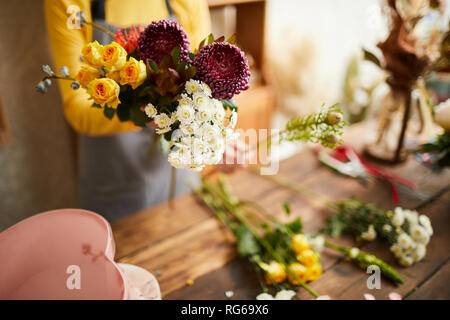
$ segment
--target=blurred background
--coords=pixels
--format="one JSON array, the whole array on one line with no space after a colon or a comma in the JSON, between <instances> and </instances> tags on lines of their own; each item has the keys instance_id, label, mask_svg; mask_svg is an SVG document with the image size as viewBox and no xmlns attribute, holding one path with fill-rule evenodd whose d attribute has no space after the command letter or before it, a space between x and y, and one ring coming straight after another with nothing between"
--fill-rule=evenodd
<instances>
[{"instance_id":1,"label":"blurred background","mask_svg":"<svg viewBox=\"0 0 450 320\"><path fill-rule=\"evenodd\" d=\"M251 89L238 96L237 101L240 108L239 127L244 128L274 128L282 126L288 118L318 110L322 104L331 105L339 101L350 122L357 122L365 118L372 90L381 90L378 85L384 81L384 74L371 63L363 60L362 47L377 53L376 44L388 35L388 22L384 10L384 0L266 0L208 0L210 8L213 34L228 37L236 32L239 44L249 56L252 70ZM42 211L59 208L76 207L76 140L74 134L65 121L62 111L59 93L56 87L43 96L35 92L34 86L41 77L40 66L52 61L43 14L43 3L39 0L0 0L0 231L24 218ZM426 33L430 25L438 23L448 28L449 4L447 0L446 10L438 21L432 17L419 27L419 32ZM449 97L448 86L438 94ZM297 152L297 148L285 152Z\"/></svg>"}]
</instances>

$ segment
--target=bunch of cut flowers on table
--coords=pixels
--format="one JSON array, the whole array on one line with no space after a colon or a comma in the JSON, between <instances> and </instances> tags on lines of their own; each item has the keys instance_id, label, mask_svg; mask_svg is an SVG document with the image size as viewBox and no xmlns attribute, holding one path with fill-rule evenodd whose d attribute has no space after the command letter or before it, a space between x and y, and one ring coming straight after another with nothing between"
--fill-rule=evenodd
<instances>
[{"instance_id":1,"label":"bunch of cut flowers on table","mask_svg":"<svg viewBox=\"0 0 450 320\"><path fill-rule=\"evenodd\" d=\"M229 185L223 177L219 177L218 184L205 180L200 188L194 190L199 197L232 232L237 241L237 250L240 256L247 258L253 266L263 292L256 299L267 299L290 300L296 296L296 287L301 286L317 299L325 300L330 298L325 295L321 296L308 286L309 282L319 279L322 274L321 253L324 246L344 254L365 270L369 265L378 265L383 275L397 283L402 283L403 281L393 268L380 259L370 254L360 251L356 248L347 248L327 241L320 235L313 236L302 232L302 223L300 218L294 219L288 223L283 223L278 220L262 206L255 202L239 199L233 194ZM287 216L291 214L290 206L284 202L283 207Z\"/></svg>"},{"instance_id":2,"label":"bunch of cut flowers on table","mask_svg":"<svg viewBox=\"0 0 450 320\"><path fill-rule=\"evenodd\" d=\"M433 229L429 217L414 210L397 207L393 210L386 210L375 204L365 203L355 198L349 198L339 201L333 201L324 196L313 191L299 184L294 183L283 177L278 175L267 175L262 177L317 201L334 212L334 214L326 220L326 224L322 231L330 236L337 237L344 233L350 234L358 241L373 241L378 238L386 241L390 246L390 250L395 256L401 265L407 267L422 260L426 254L426 247L433 233ZM359 249L355 248L352 251L344 252L346 250L339 250L348 255L358 256ZM251 170L252 173L258 173L257 170Z\"/></svg>"},{"instance_id":3,"label":"bunch of cut flowers on table","mask_svg":"<svg viewBox=\"0 0 450 320\"><path fill-rule=\"evenodd\" d=\"M172 166L178 168L185 168L192 171L201 171L205 165L220 163L225 149L225 140L235 138L234 128L237 120L237 108L232 96L248 88L250 73L247 59L242 51L235 44L235 35L225 42L223 37L215 39L211 34L203 41L195 52L191 52L187 35L181 26L174 21L162 20L151 23L146 27L133 27L129 31L122 29L113 34L114 41L104 46L95 41L86 44L80 53L84 64L72 78L66 66L62 67L57 75L49 66L43 66L43 71L46 75L35 88L40 92L45 92L53 79L62 79L72 81L71 86L75 91L81 87L86 90L93 102L92 107L102 109L105 116L110 119L117 116L122 121L131 121L137 126L144 127L152 121L168 154L168 159ZM83 19L81 26L89 24L108 33L111 32Z\"/></svg>"}]
</instances>

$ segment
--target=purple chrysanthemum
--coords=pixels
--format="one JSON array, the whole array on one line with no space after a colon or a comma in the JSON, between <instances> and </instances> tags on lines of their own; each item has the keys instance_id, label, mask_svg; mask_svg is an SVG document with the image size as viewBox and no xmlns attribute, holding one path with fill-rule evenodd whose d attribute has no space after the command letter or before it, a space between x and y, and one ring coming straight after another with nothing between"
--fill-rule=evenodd
<instances>
[{"instance_id":1,"label":"purple chrysanthemum","mask_svg":"<svg viewBox=\"0 0 450 320\"><path fill-rule=\"evenodd\" d=\"M248 84L250 76L248 61L243 52L237 46L224 42L213 42L211 44L201 47L194 59L193 64L197 69L195 78L206 83L210 86L212 92L212 96L217 99L231 99L234 94L238 94L243 90L248 89Z\"/></svg>"},{"instance_id":2,"label":"purple chrysanthemum","mask_svg":"<svg viewBox=\"0 0 450 320\"><path fill-rule=\"evenodd\" d=\"M143 60L151 60L159 64L163 57L171 52L174 47L179 46L181 50L180 56L180 60L187 61L189 52L189 41L187 35L180 25L176 22L168 20L154 21L141 32L138 41L138 48L139 58Z\"/></svg>"}]
</instances>

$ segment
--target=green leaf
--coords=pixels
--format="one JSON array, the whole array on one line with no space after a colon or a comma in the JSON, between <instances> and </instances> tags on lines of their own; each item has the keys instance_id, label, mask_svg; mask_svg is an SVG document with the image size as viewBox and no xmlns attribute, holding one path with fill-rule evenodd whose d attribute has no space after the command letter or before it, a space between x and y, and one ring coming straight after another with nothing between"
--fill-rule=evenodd
<instances>
[{"instance_id":1,"label":"green leaf","mask_svg":"<svg viewBox=\"0 0 450 320\"><path fill-rule=\"evenodd\" d=\"M260 247L256 239L250 229L241 225L234 228L233 231L235 235L238 239L237 249L240 255L243 256L253 255L259 253Z\"/></svg>"},{"instance_id":2,"label":"green leaf","mask_svg":"<svg viewBox=\"0 0 450 320\"><path fill-rule=\"evenodd\" d=\"M105 104L104 110L104 114L108 119L112 119L115 113L115 109L113 108L111 108L106 105Z\"/></svg>"},{"instance_id":3,"label":"green leaf","mask_svg":"<svg viewBox=\"0 0 450 320\"><path fill-rule=\"evenodd\" d=\"M129 121L130 119L130 117L129 106L123 103L122 103L118 105L117 112L118 117L121 122Z\"/></svg>"},{"instance_id":4,"label":"green leaf","mask_svg":"<svg viewBox=\"0 0 450 320\"><path fill-rule=\"evenodd\" d=\"M382 68L380 60L376 57L376 55L364 49L363 48L364 55L364 59L372 62L378 66L378 67Z\"/></svg>"},{"instance_id":5,"label":"green leaf","mask_svg":"<svg viewBox=\"0 0 450 320\"><path fill-rule=\"evenodd\" d=\"M195 57L195 54L193 53L189 53L189 57L191 61L193 61Z\"/></svg>"},{"instance_id":6,"label":"green leaf","mask_svg":"<svg viewBox=\"0 0 450 320\"><path fill-rule=\"evenodd\" d=\"M341 235L343 231L346 227L347 226L345 222L340 219L339 215L334 215L326 220L326 226L323 231L327 234L336 237Z\"/></svg>"},{"instance_id":7,"label":"green leaf","mask_svg":"<svg viewBox=\"0 0 450 320\"><path fill-rule=\"evenodd\" d=\"M225 37L223 36L220 37L214 40L214 42L223 42L225 39Z\"/></svg>"},{"instance_id":8,"label":"green leaf","mask_svg":"<svg viewBox=\"0 0 450 320\"><path fill-rule=\"evenodd\" d=\"M104 108L102 106L96 103L94 103L93 102L92 107L97 108L101 108L99 109Z\"/></svg>"},{"instance_id":9,"label":"green leaf","mask_svg":"<svg viewBox=\"0 0 450 320\"><path fill-rule=\"evenodd\" d=\"M207 38L206 44L208 44L206 45L210 44L214 42L214 37L212 33L210 33Z\"/></svg>"},{"instance_id":10,"label":"green leaf","mask_svg":"<svg viewBox=\"0 0 450 320\"><path fill-rule=\"evenodd\" d=\"M300 218L297 218L297 219L285 225L285 227L289 230L294 233L301 233L302 231L302 223Z\"/></svg>"},{"instance_id":11,"label":"green leaf","mask_svg":"<svg viewBox=\"0 0 450 320\"><path fill-rule=\"evenodd\" d=\"M237 39L236 34L235 32L226 42L230 43L231 44L235 44Z\"/></svg>"},{"instance_id":12,"label":"green leaf","mask_svg":"<svg viewBox=\"0 0 450 320\"><path fill-rule=\"evenodd\" d=\"M223 99L219 99L222 103L224 107L225 110L228 109L232 110L237 111L237 108L238 109L234 99L228 100Z\"/></svg>"},{"instance_id":13,"label":"green leaf","mask_svg":"<svg viewBox=\"0 0 450 320\"><path fill-rule=\"evenodd\" d=\"M159 68L155 61L150 60L149 62L148 62L151 68L154 72L158 72L159 70Z\"/></svg>"},{"instance_id":14,"label":"green leaf","mask_svg":"<svg viewBox=\"0 0 450 320\"><path fill-rule=\"evenodd\" d=\"M290 216L291 211L289 203L285 202L282 203L283 208L288 216L289 214Z\"/></svg>"},{"instance_id":15,"label":"green leaf","mask_svg":"<svg viewBox=\"0 0 450 320\"><path fill-rule=\"evenodd\" d=\"M179 46L176 46L176 47L172 49L171 54L173 62L175 66L178 64L180 58L181 50Z\"/></svg>"},{"instance_id":16,"label":"green leaf","mask_svg":"<svg viewBox=\"0 0 450 320\"><path fill-rule=\"evenodd\" d=\"M140 108L138 107L132 107L134 108L130 108L130 120L136 125L141 127L145 127L145 126L150 120L147 116L144 111L140 110Z\"/></svg>"}]
</instances>

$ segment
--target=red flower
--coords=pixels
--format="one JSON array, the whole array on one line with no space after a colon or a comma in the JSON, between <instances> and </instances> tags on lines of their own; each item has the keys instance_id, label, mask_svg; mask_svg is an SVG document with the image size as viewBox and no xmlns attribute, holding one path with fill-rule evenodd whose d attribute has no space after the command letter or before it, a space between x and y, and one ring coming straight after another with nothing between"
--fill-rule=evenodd
<instances>
[{"instance_id":1,"label":"red flower","mask_svg":"<svg viewBox=\"0 0 450 320\"><path fill-rule=\"evenodd\" d=\"M114 38L114 41L121 45L126 50L128 54L132 52L137 48L138 44L138 40L140 33L145 29L140 25L138 25L137 28L133 25L128 32L125 28L121 29L118 30Z\"/></svg>"},{"instance_id":2,"label":"red flower","mask_svg":"<svg viewBox=\"0 0 450 320\"><path fill-rule=\"evenodd\" d=\"M213 42L214 43L201 47L194 59L193 63L197 70L195 78L208 84L212 91L213 98L220 99L231 99L234 94L238 94L242 91L248 89L248 84L250 76L248 61L243 52L237 46L224 42Z\"/></svg>"},{"instance_id":3,"label":"red flower","mask_svg":"<svg viewBox=\"0 0 450 320\"><path fill-rule=\"evenodd\" d=\"M160 21L156 21L147 26L144 31L140 35L138 41L138 50L140 59L145 60L151 60L159 64L162 58L170 53L177 46L181 48L180 60L187 61L189 52L189 41L186 33L178 23L168 20L162 20Z\"/></svg>"}]
</instances>

